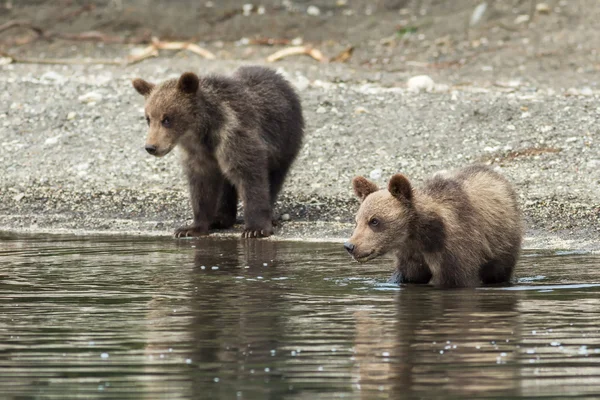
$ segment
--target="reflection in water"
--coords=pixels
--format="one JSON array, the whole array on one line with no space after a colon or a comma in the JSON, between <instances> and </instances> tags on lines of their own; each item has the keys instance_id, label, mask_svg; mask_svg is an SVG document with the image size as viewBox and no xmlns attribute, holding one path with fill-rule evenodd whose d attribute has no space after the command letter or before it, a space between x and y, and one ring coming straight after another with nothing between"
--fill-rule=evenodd
<instances>
[{"instance_id":1,"label":"reflection in water","mask_svg":"<svg viewBox=\"0 0 600 400\"><path fill-rule=\"evenodd\" d=\"M398 398L510 398L540 396L600 396L600 258L585 254L538 254L524 257L516 272L515 286L476 289L441 290L419 285L396 287L385 284L390 269L385 262L364 266L349 262L337 244L325 244L221 239L191 240L51 237L0 237L0 398L117 398L146 399L239 398L243 399Z\"/></svg>"},{"instance_id":2,"label":"reflection in water","mask_svg":"<svg viewBox=\"0 0 600 400\"><path fill-rule=\"evenodd\" d=\"M519 332L519 318L516 310L517 298L511 295L491 295L487 293L468 290L443 291L414 286L398 292L395 297L395 318L390 319L390 315L367 315L362 311L356 314L357 326L356 330L358 382L363 391L382 390L397 398L412 392L441 396L451 393L459 393L470 398L479 393L501 392L505 397L518 394L518 383L512 342ZM493 366L495 372L490 374L489 366ZM495 368L499 364L503 364L504 368Z\"/></svg>"}]
</instances>

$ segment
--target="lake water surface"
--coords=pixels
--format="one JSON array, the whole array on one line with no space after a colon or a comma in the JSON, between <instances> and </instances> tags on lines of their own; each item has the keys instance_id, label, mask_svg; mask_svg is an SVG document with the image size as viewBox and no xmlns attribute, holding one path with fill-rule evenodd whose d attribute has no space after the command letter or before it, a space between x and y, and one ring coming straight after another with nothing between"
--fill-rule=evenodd
<instances>
[{"instance_id":1,"label":"lake water surface","mask_svg":"<svg viewBox=\"0 0 600 400\"><path fill-rule=\"evenodd\" d=\"M0 235L0 399L313 399L336 398L362 399L407 398L600 398L600 256L569 252L524 253L511 286L462 290L440 290L427 286L395 286L384 283L392 271L388 260L362 265L351 262L340 244L226 239L182 240L114 237L22 236Z\"/></svg>"}]
</instances>

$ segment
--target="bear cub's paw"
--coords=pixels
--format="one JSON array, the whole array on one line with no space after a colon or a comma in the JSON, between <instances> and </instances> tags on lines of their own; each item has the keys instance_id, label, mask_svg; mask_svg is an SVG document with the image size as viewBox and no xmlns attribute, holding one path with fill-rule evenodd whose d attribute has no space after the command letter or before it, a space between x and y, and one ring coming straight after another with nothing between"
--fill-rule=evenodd
<instances>
[{"instance_id":1,"label":"bear cub's paw","mask_svg":"<svg viewBox=\"0 0 600 400\"><path fill-rule=\"evenodd\" d=\"M271 236L274 232L272 227L268 228L259 229L249 228L245 228L243 233L242 234L242 238L262 238Z\"/></svg>"},{"instance_id":2,"label":"bear cub's paw","mask_svg":"<svg viewBox=\"0 0 600 400\"><path fill-rule=\"evenodd\" d=\"M191 237L207 236L209 233L208 229L205 227L193 225L183 226L179 228L175 231L174 236L176 238Z\"/></svg>"}]
</instances>

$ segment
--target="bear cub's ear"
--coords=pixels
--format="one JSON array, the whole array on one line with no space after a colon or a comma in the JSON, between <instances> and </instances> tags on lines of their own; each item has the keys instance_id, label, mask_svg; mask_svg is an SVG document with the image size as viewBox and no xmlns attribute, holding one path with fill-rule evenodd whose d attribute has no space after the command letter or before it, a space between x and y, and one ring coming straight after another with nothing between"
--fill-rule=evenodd
<instances>
[{"instance_id":1,"label":"bear cub's ear","mask_svg":"<svg viewBox=\"0 0 600 400\"><path fill-rule=\"evenodd\" d=\"M370 194L379 190L378 186L374 183L361 176L356 176L352 182L354 191L357 197L362 201Z\"/></svg>"},{"instance_id":2,"label":"bear cub's ear","mask_svg":"<svg viewBox=\"0 0 600 400\"><path fill-rule=\"evenodd\" d=\"M137 78L132 81L133 86L139 94L144 95L142 96L147 97L151 92L154 89L155 85L140 78Z\"/></svg>"},{"instance_id":3,"label":"bear cub's ear","mask_svg":"<svg viewBox=\"0 0 600 400\"><path fill-rule=\"evenodd\" d=\"M395 174L390 180L388 184L388 191L396 198L400 200L407 200L411 201L413 196L412 186L409 181L404 175L400 174Z\"/></svg>"},{"instance_id":4,"label":"bear cub's ear","mask_svg":"<svg viewBox=\"0 0 600 400\"><path fill-rule=\"evenodd\" d=\"M184 93L193 94L197 92L199 85L199 80L198 76L191 72L187 72L182 74L178 81L178 89Z\"/></svg>"}]
</instances>

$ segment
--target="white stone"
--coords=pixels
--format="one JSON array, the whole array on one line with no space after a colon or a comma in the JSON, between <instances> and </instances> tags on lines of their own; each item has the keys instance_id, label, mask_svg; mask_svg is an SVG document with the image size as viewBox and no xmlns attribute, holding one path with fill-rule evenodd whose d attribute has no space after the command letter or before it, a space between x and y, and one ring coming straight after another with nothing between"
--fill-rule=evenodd
<instances>
[{"instance_id":1,"label":"white stone","mask_svg":"<svg viewBox=\"0 0 600 400\"><path fill-rule=\"evenodd\" d=\"M44 145L47 146L51 146L57 144L62 135L59 135L52 137L45 140Z\"/></svg>"},{"instance_id":2,"label":"white stone","mask_svg":"<svg viewBox=\"0 0 600 400\"><path fill-rule=\"evenodd\" d=\"M309 86L310 84L310 80L306 77L303 75L298 75L294 81L294 85L298 91L302 91L306 90Z\"/></svg>"},{"instance_id":3,"label":"white stone","mask_svg":"<svg viewBox=\"0 0 600 400\"><path fill-rule=\"evenodd\" d=\"M380 179L382 175L382 170L378 168L379 169L375 169L370 172L369 177L372 179Z\"/></svg>"},{"instance_id":4,"label":"white stone","mask_svg":"<svg viewBox=\"0 0 600 400\"><path fill-rule=\"evenodd\" d=\"M410 78L407 82L407 87L409 91L414 92L418 92L425 91L429 92L433 90L435 86L435 84L432 78L426 75L415 76Z\"/></svg>"},{"instance_id":5,"label":"white stone","mask_svg":"<svg viewBox=\"0 0 600 400\"><path fill-rule=\"evenodd\" d=\"M96 103L102 100L103 96L99 93L95 92L89 92L87 93L82 95L78 97L78 100L83 103Z\"/></svg>"},{"instance_id":6,"label":"white stone","mask_svg":"<svg viewBox=\"0 0 600 400\"><path fill-rule=\"evenodd\" d=\"M249 16L251 13L254 6L252 5L254 4L246 3L248 4L244 4L242 8L244 17L245 16Z\"/></svg>"},{"instance_id":7,"label":"white stone","mask_svg":"<svg viewBox=\"0 0 600 400\"><path fill-rule=\"evenodd\" d=\"M67 80L61 75L53 71L49 71L45 73L40 77L40 81L50 82L48 81L55 82L61 83Z\"/></svg>"},{"instance_id":8,"label":"white stone","mask_svg":"<svg viewBox=\"0 0 600 400\"><path fill-rule=\"evenodd\" d=\"M529 21L529 15L524 14L522 15L517 16L515 20L514 21L515 24L521 24L525 23Z\"/></svg>"},{"instance_id":9,"label":"white stone","mask_svg":"<svg viewBox=\"0 0 600 400\"><path fill-rule=\"evenodd\" d=\"M307 8L307 14L313 16L319 16L321 13L320 9L317 7L313 5L312 5Z\"/></svg>"}]
</instances>

